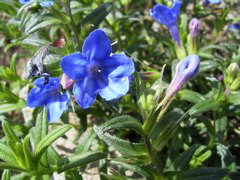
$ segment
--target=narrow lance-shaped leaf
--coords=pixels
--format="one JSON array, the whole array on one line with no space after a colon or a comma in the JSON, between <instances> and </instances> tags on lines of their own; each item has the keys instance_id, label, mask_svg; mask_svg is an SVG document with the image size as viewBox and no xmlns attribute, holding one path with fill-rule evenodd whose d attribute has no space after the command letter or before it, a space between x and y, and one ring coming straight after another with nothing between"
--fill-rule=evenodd
<instances>
[{"instance_id":1,"label":"narrow lance-shaped leaf","mask_svg":"<svg viewBox=\"0 0 240 180\"><path fill-rule=\"evenodd\" d=\"M104 133L99 127L95 126L94 125L94 129L97 134L99 137L100 138L108 144L112 146L118 151L127 156L145 156L147 155L147 151L145 145L142 143L132 143L128 141L126 141L115 136L110 135L109 133Z\"/></svg>"},{"instance_id":2,"label":"narrow lance-shaped leaf","mask_svg":"<svg viewBox=\"0 0 240 180\"><path fill-rule=\"evenodd\" d=\"M141 175L146 178L149 178L150 176L150 174L139 166L140 165L129 164L125 162L117 160L114 160L110 161L110 165L111 164L117 165L126 169L129 170L133 171Z\"/></svg>"},{"instance_id":3,"label":"narrow lance-shaped leaf","mask_svg":"<svg viewBox=\"0 0 240 180\"><path fill-rule=\"evenodd\" d=\"M12 151L5 143L1 142L0 143L0 159L10 163L16 164L17 162Z\"/></svg>"},{"instance_id":4,"label":"narrow lance-shaped leaf","mask_svg":"<svg viewBox=\"0 0 240 180\"><path fill-rule=\"evenodd\" d=\"M143 133L143 131L141 123L136 119L130 116L126 115L122 115L114 118L110 120L109 120L100 126L99 127L102 131L103 133L108 131L112 129L118 129L127 128L135 130L137 132L142 135Z\"/></svg>"},{"instance_id":5,"label":"narrow lance-shaped leaf","mask_svg":"<svg viewBox=\"0 0 240 180\"><path fill-rule=\"evenodd\" d=\"M58 165L57 163L58 169L58 173L69 170L70 169L75 168L79 166L88 164L96 161L107 157L107 155L106 153L98 152L86 152L80 155L76 155L71 157L64 158L58 161Z\"/></svg>"},{"instance_id":6,"label":"narrow lance-shaped leaf","mask_svg":"<svg viewBox=\"0 0 240 180\"><path fill-rule=\"evenodd\" d=\"M80 154L85 152L88 151L88 150L90 147L93 141L96 137L96 134L92 128L91 128L86 131L84 133L81 137L81 138L77 147L75 151L76 154Z\"/></svg>"},{"instance_id":7,"label":"narrow lance-shaped leaf","mask_svg":"<svg viewBox=\"0 0 240 180\"><path fill-rule=\"evenodd\" d=\"M11 180L11 171L9 169L5 169L3 172L1 179L2 180Z\"/></svg>"},{"instance_id":8,"label":"narrow lance-shaped leaf","mask_svg":"<svg viewBox=\"0 0 240 180\"><path fill-rule=\"evenodd\" d=\"M42 155L50 145L60 137L65 134L65 133L71 129L71 125L63 125L63 126L56 129L55 129L42 139L37 146L35 152L36 158L38 162L39 158L41 158Z\"/></svg>"},{"instance_id":9,"label":"narrow lance-shaped leaf","mask_svg":"<svg viewBox=\"0 0 240 180\"><path fill-rule=\"evenodd\" d=\"M7 121L2 121L2 125L3 129L8 141L13 142L13 143L20 142L20 141L15 133L12 129L10 125Z\"/></svg>"},{"instance_id":10,"label":"narrow lance-shaped leaf","mask_svg":"<svg viewBox=\"0 0 240 180\"><path fill-rule=\"evenodd\" d=\"M89 15L85 17L82 21L83 25L85 23L94 24L95 28L100 24L111 11L113 6L112 2L108 2L106 3L101 5L97 8L92 11Z\"/></svg>"}]
</instances>

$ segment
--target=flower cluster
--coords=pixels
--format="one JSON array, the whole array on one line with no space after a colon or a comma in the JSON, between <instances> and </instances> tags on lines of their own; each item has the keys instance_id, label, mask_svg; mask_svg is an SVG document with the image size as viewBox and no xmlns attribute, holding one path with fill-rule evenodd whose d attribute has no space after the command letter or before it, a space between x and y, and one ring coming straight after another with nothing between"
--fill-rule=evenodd
<instances>
[{"instance_id":1,"label":"flower cluster","mask_svg":"<svg viewBox=\"0 0 240 180\"><path fill-rule=\"evenodd\" d=\"M63 75L62 84L64 89L69 89L73 84L73 95L80 107L84 109L89 108L94 102L98 94L107 101L119 98L127 93L129 89L129 78L135 70L134 64L132 60L124 54L112 54L112 49L110 41L104 31L100 30L95 30L89 34L83 45L82 52L77 52L63 57L60 64L62 69L65 74ZM62 95L60 92L60 83L58 78L50 78L48 84L44 86L44 79L41 78L34 81L34 82L37 87L32 89L29 94L27 103L29 107L43 106L47 106L49 117L49 121L53 121L59 118L63 112L67 109L69 98L68 92Z\"/></svg>"}]
</instances>

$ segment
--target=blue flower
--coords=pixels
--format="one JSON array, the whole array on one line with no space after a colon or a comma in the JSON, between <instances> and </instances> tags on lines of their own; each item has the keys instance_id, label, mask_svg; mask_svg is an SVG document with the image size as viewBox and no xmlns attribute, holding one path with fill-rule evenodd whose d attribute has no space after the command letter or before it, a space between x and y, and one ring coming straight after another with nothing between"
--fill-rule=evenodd
<instances>
[{"instance_id":1,"label":"blue flower","mask_svg":"<svg viewBox=\"0 0 240 180\"><path fill-rule=\"evenodd\" d=\"M236 30L240 30L240 23L236 23L234 24L230 24L228 27L228 28Z\"/></svg>"},{"instance_id":2,"label":"blue flower","mask_svg":"<svg viewBox=\"0 0 240 180\"><path fill-rule=\"evenodd\" d=\"M184 59L179 62L176 67L176 71L174 76L170 84L166 93L167 96L172 96L178 92L186 82L188 80L193 78L197 75L199 67L200 61L200 60L199 56L195 54L191 54Z\"/></svg>"},{"instance_id":3,"label":"blue flower","mask_svg":"<svg viewBox=\"0 0 240 180\"><path fill-rule=\"evenodd\" d=\"M97 94L106 100L112 100L120 97L124 95L128 92L129 88L129 77L135 70L133 61L128 57L124 54L112 54L112 49L110 41L104 31L100 30L95 30L89 34L83 45L82 52L76 52L67 56L63 57L60 64L63 71L67 76L75 81L73 89L73 93L76 100L80 107L84 109L88 108L92 105L96 98Z\"/></svg>"},{"instance_id":4,"label":"blue flower","mask_svg":"<svg viewBox=\"0 0 240 180\"><path fill-rule=\"evenodd\" d=\"M52 122L56 120L61 116L64 111L68 109L69 99L69 94L70 93L66 92L63 94L61 94L60 89L60 82L59 78L49 78L49 80L48 84L44 85L45 80L43 77L34 81L36 88L31 89L31 90L28 95L27 101L27 105L30 107L37 107L46 106L48 111L48 119L51 123Z\"/></svg>"},{"instance_id":5,"label":"blue flower","mask_svg":"<svg viewBox=\"0 0 240 180\"><path fill-rule=\"evenodd\" d=\"M211 3L212 4L220 4L221 2L221 0L205 0L205 4Z\"/></svg>"},{"instance_id":6,"label":"blue flower","mask_svg":"<svg viewBox=\"0 0 240 180\"><path fill-rule=\"evenodd\" d=\"M151 16L158 22L167 26L174 40L180 45L180 39L177 24L177 19L179 15L181 6L182 4L181 0L175 0L173 5L172 8L159 4L154 6L152 10L151 8L149 11Z\"/></svg>"},{"instance_id":7,"label":"blue flower","mask_svg":"<svg viewBox=\"0 0 240 180\"><path fill-rule=\"evenodd\" d=\"M47 0L40 0L38 1L41 6L45 7L49 6L53 6L54 2L53 0L52 1L50 0L51 1ZM22 4L25 4L31 2L36 2L33 0L20 0L18 1Z\"/></svg>"}]
</instances>

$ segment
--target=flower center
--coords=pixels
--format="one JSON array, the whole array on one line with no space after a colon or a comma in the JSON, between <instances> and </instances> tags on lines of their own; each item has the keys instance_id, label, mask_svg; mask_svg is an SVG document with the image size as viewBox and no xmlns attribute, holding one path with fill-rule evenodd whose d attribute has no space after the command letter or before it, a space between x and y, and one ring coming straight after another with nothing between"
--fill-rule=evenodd
<instances>
[{"instance_id":1,"label":"flower center","mask_svg":"<svg viewBox=\"0 0 240 180\"><path fill-rule=\"evenodd\" d=\"M93 76L97 76L101 74L102 72L102 70L99 65L95 64L91 66L89 70L92 77Z\"/></svg>"}]
</instances>

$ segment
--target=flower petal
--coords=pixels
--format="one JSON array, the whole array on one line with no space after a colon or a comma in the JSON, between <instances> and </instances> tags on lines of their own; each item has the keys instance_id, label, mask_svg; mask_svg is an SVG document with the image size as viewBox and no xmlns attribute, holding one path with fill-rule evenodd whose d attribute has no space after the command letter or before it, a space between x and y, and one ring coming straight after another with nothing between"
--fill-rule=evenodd
<instances>
[{"instance_id":1,"label":"flower petal","mask_svg":"<svg viewBox=\"0 0 240 180\"><path fill-rule=\"evenodd\" d=\"M108 101L111 100L118 98L122 96L126 95L129 89L129 81L128 77L124 77L126 78L118 79L113 79L115 78L109 79L108 86L104 87L106 88L101 89L99 93L101 97Z\"/></svg>"},{"instance_id":2,"label":"flower petal","mask_svg":"<svg viewBox=\"0 0 240 180\"><path fill-rule=\"evenodd\" d=\"M180 0L176 0L174 3L172 8L170 8L166 6L159 4L154 6L154 8L149 11L151 16L160 23L165 25L169 27L175 24L176 24L177 19L180 11L180 8L182 4Z\"/></svg>"},{"instance_id":3,"label":"flower petal","mask_svg":"<svg viewBox=\"0 0 240 180\"><path fill-rule=\"evenodd\" d=\"M90 107L94 102L96 98L97 94L99 90L98 85L94 79L90 78L85 78L84 80L76 81L73 88L73 93L76 100L78 104L81 108L86 109Z\"/></svg>"},{"instance_id":4,"label":"flower petal","mask_svg":"<svg viewBox=\"0 0 240 180\"><path fill-rule=\"evenodd\" d=\"M180 7L181 9L182 4L181 0L175 0L173 5L171 9L171 12L174 18L177 20L178 16L180 12Z\"/></svg>"},{"instance_id":5,"label":"flower petal","mask_svg":"<svg viewBox=\"0 0 240 180\"><path fill-rule=\"evenodd\" d=\"M53 6L54 4L54 2L52 1L47 1L41 0L43 1L38 3L43 7Z\"/></svg>"},{"instance_id":6,"label":"flower petal","mask_svg":"<svg viewBox=\"0 0 240 180\"><path fill-rule=\"evenodd\" d=\"M104 60L108 57L109 57L112 50L111 44L109 39L105 33L104 31L97 29L90 33L86 40L85 41L82 48L83 54L87 56L88 58L88 60L95 60L100 61Z\"/></svg>"},{"instance_id":7,"label":"flower petal","mask_svg":"<svg viewBox=\"0 0 240 180\"><path fill-rule=\"evenodd\" d=\"M29 2L31 0L20 0L18 1L22 4L25 4Z\"/></svg>"},{"instance_id":8,"label":"flower petal","mask_svg":"<svg viewBox=\"0 0 240 180\"><path fill-rule=\"evenodd\" d=\"M165 25L168 26L172 25L176 23L176 18L175 20L171 12L171 9L166 6L159 4L157 5L155 5L153 9L150 9L150 14L154 19L160 23Z\"/></svg>"},{"instance_id":9,"label":"flower petal","mask_svg":"<svg viewBox=\"0 0 240 180\"><path fill-rule=\"evenodd\" d=\"M49 91L47 89L39 88L35 88L31 89L31 90L28 95L27 102L27 106L31 107L34 108L32 107L37 107L42 106L46 104L46 100L48 99L50 95L49 96Z\"/></svg>"},{"instance_id":10,"label":"flower petal","mask_svg":"<svg viewBox=\"0 0 240 180\"><path fill-rule=\"evenodd\" d=\"M44 85L45 79L46 78L42 77L37 79L34 81L35 86L39 87L40 88L47 88L49 86L58 85L60 82L59 78L49 78L49 80L48 84Z\"/></svg>"},{"instance_id":11,"label":"flower petal","mask_svg":"<svg viewBox=\"0 0 240 180\"><path fill-rule=\"evenodd\" d=\"M85 56L82 53L76 52L75 53L65 56L62 59L60 65L64 73L68 75L67 76L74 80L78 80L83 79L86 75L86 66L88 62L88 61Z\"/></svg>"},{"instance_id":12,"label":"flower petal","mask_svg":"<svg viewBox=\"0 0 240 180\"><path fill-rule=\"evenodd\" d=\"M70 101L70 96L68 92L65 92L63 95L60 93L50 96L51 97L47 100L46 104L48 112L48 118L49 122L53 122L60 118L63 112L67 110L68 109L69 99Z\"/></svg>"},{"instance_id":13,"label":"flower petal","mask_svg":"<svg viewBox=\"0 0 240 180\"><path fill-rule=\"evenodd\" d=\"M132 60L127 56L124 54L113 54L109 59L104 62L103 67L104 71L108 74L110 78L123 78L127 76L130 76L135 70L134 64Z\"/></svg>"}]
</instances>

